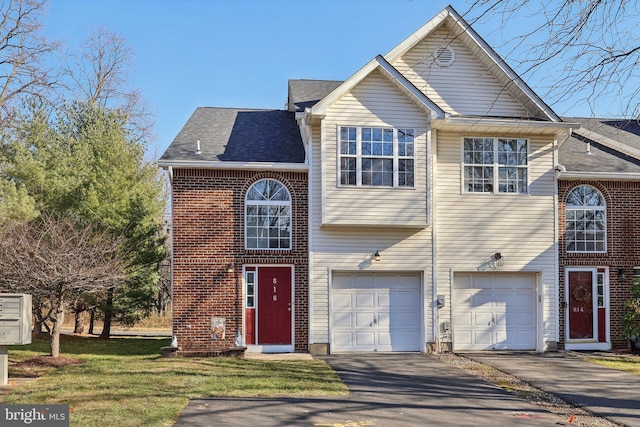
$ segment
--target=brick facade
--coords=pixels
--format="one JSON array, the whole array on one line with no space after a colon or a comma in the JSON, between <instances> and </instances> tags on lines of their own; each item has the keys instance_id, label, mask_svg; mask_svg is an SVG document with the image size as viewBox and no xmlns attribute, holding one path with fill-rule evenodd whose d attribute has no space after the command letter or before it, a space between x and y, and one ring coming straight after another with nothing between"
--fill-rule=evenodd
<instances>
[{"instance_id":1,"label":"brick facade","mask_svg":"<svg viewBox=\"0 0 640 427\"><path fill-rule=\"evenodd\" d=\"M181 351L217 351L234 346L235 332L242 327L243 296L242 291L242 266L249 264L293 265L295 273L294 280L294 311L295 351L307 351L309 326L308 287L308 181L306 172L274 172L200 169L174 169L172 185L173 219L173 331ZM279 181L287 187L292 197L292 250L244 250L244 202L247 189L257 181L265 178L271 178ZM226 318L226 335L224 340L212 339L211 320L213 316Z\"/></svg>"},{"instance_id":2,"label":"brick facade","mask_svg":"<svg viewBox=\"0 0 640 427\"><path fill-rule=\"evenodd\" d=\"M613 349L626 349L628 344L626 338L622 337L622 326L621 319L624 313L624 304L631 297L630 289L633 267L640 265L640 207L640 181L564 181L558 181L559 196L559 260L560 348L564 348L565 336L565 311L561 302L565 302L565 267L609 267L610 336ZM566 253L565 224L566 201L569 192L579 185L589 185L598 189L604 196L606 203L607 237L607 253L571 254ZM623 279L618 272L621 266L624 270L627 278Z\"/></svg>"}]
</instances>

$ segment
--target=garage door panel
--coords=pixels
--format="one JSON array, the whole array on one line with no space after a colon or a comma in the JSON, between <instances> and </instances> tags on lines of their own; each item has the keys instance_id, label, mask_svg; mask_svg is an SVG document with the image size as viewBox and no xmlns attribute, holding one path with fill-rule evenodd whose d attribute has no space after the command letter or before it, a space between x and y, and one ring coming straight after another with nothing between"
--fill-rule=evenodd
<instances>
[{"instance_id":1,"label":"garage door panel","mask_svg":"<svg viewBox=\"0 0 640 427\"><path fill-rule=\"evenodd\" d=\"M339 308L350 308L354 306L352 295L348 293L342 292L337 292L335 293L334 294L334 307Z\"/></svg>"},{"instance_id":2,"label":"garage door panel","mask_svg":"<svg viewBox=\"0 0 640 427\"><path fill-rule=\"evenodd\" d=\"M454 350L490 350L505 349L532 350L536 348L537 315L536 310L536 276L532 274L480 274L455 274L454 279Z\"/></svg>"},{"instance_id":3,"label":"garage door panel","mask_svg":"<svg viewBox=\"0 0 640 427\"><path fill-rule=\"evenodd\" d=\"M358 308L367 307L365 308L370 308L374 307L374 303L375 297L373 293L370 293L366 292L368 293L356 294L355 297L356 304L354 305Z\"/></svg>"},{"instance_id":4,"label":"garage door panel","mask_svg":"<svg viewBox=\"0 0 640 427\"><path fill-rule=\"evenodd\" d=\"M365 313L359 312L355 314L356 321L356 325L355 323L356 328L366 327L370 327L374 322L375 314L372 312L367 312Z\"/></svg>"},{"instance_id":5,"label":"garage door panel","mask_svg":"<svg viewBox=\"0 0 640 427\"><path fill-rule=\"evenodd\" d=\"M493 313L489 312L476 312L472 313L473 318L473 322L472 325L477 325L481 326L490 325L494 317Z\"/></svg>"},{"instance_id":6,"label":"garage door panel","mask_svg":"<svg viewBox=\"0 0 640 427\"><path fill-rule=\"evenodd\" d=\"M334 326L338 328L343 327L350 328L354 326L353 318L353 314L351 313L343 312L339 312L334 315Z\"/></svg>"},{"instance_id":7,"label":"garage door panel","mask_svg":"<svg viewBox=\"0 0 640 427\"><path fill-rule=\"evenodd\" d=\"M478 292L473 296L472 301L472 307L492 306L494 302L494 295L490 292Z\"/></svg>"},{"instance_id":8,"label":"garage door panel","mask_svg":"<svg viewBox=\"0 0 640 427\"><path fill-rule=\"evenodd\" d=\"M473 343L477 345L478 344L483 345L485 346L490 344L494 339L493 332L491 331L474 331L473 333L474 341Z\"/></svg>"},{"instance_id":9,"label":"garage door panel","mask_svg":"<svg viewBox=\"0 0 640 427\"><path fill-rule=\"evenodd\" d=\"M454 322L454 326L458 327L471 326L472 324L472 314L471 312L468 312L464 313L460 313L455 316ZM456 330L458 330L457 327Z\"/></svg>"},{"instance_id":10,"label":"garage door panel","mask_svg":"<svg viewBox=\"0 0 640 427\"><path fill-rule=\"evenodd\" d=\"M355 335L356 338L355 345L361 347L374 347L375 345L375 334L372 332L357 332Z\"/></svg>"},{"instance_id":11,"label":"garage door panel","mask_svg":"<svg viewBox=\"0 0 640 427\"><path fill-rule=\"evenodd\" d=\"M401 274L357 273L349 274L335 273L333 282L338 284L338 289L333 285L332 328L332 352L349 351L419 351L422 313L421 285L420 276L413 274ZM352 301L354 305L346 304L346 300ZM349 294L349 299L342 294ZM338 304L336 298L341 300Z\"/></svg>"}]
</instances>

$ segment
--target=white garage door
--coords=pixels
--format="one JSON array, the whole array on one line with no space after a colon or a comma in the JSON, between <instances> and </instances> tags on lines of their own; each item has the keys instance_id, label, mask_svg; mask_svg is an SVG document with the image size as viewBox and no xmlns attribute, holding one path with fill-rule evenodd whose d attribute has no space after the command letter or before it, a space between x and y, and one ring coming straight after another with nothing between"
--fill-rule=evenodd
<instances>
[{"instance_id":1,"label":"white garage door","mask_svg":"<svg viewBox=\"0 0 640 427\"><path fill-rule=\"evenodd\" d=\"M454 274L453 316L454 351L467 350L536 350L536 274Z\"/></svg>"},{"instance_id":2,"label":"white garage door","mask_svg":"<svg viewBox=\"0 0 640 427\"><path fill-rule=\"evenodd\" d=\"M333 274L332 291L332 339L331 352L360 351L420 351L421 309L422 305L420 279L419 275L411 274L387 274L383 273L367 274Z\"/></svg>"}]
</instances>

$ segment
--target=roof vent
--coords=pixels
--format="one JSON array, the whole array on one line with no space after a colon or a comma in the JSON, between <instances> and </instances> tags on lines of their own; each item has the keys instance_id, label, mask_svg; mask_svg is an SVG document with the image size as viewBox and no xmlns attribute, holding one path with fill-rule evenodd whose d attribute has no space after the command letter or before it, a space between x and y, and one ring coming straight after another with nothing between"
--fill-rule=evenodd
<instances>
[{"instance_id":1,"label":"roof vent","mask_svg":"<svg viewBox=\"0 0 640 427\"><path fill-rule=\"evenodd\" d=\"M434 51L434 55L435 61L439 66L443 67L447 67L453 64L455 60L455 53L454 49L450 46L441 46Z\"/></svg>"}]
</instances>

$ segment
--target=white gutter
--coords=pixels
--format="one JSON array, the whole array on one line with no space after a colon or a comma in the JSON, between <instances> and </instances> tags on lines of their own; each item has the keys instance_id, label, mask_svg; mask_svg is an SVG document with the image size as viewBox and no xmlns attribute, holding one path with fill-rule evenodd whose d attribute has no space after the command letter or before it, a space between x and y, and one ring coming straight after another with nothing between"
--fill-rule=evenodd
<instances>
[{"instance_id":1,"label":"white gutter","mask_svg":"<svg viewBox=\"0 0 640 427\"><path fill-rule=\"evenodd\" d=\"M308 171L310 165L302 163L288 163L266 162L232 162L210 161L198 160L200 161L186 160L171 160L169 161L158 161L157 165L163 168L199 169L238 170L273 170L282 171L303 172Z\"/></svg>"},{"instance_id":2,"label":"white gutter","mask_svg":"<svg viewBox=\"0 0 640 427\"><path fill-rule=\"evenodd\" d=\"M640 180L640 173L624 172L576 172L572 171L566 172L559 171L558 179L571 180L626 180L633 181Z\"/></svg>"},{"instance_id":3,"label":"white gutter","mask_svg":"<svg viewBox=\"0 0 640 427\"><path fill-rule=\"evenodd\" d=\"M581 126L577 123L554 122L495 118L471 117L448 117L443 119L434 119L431 121L433 129L445 129L449 127L459 126L509 127L513 127L523 129L542 130L547 129L551 130L564 129L570 130L575 129Z\"/></svg>"}]
</instances>

